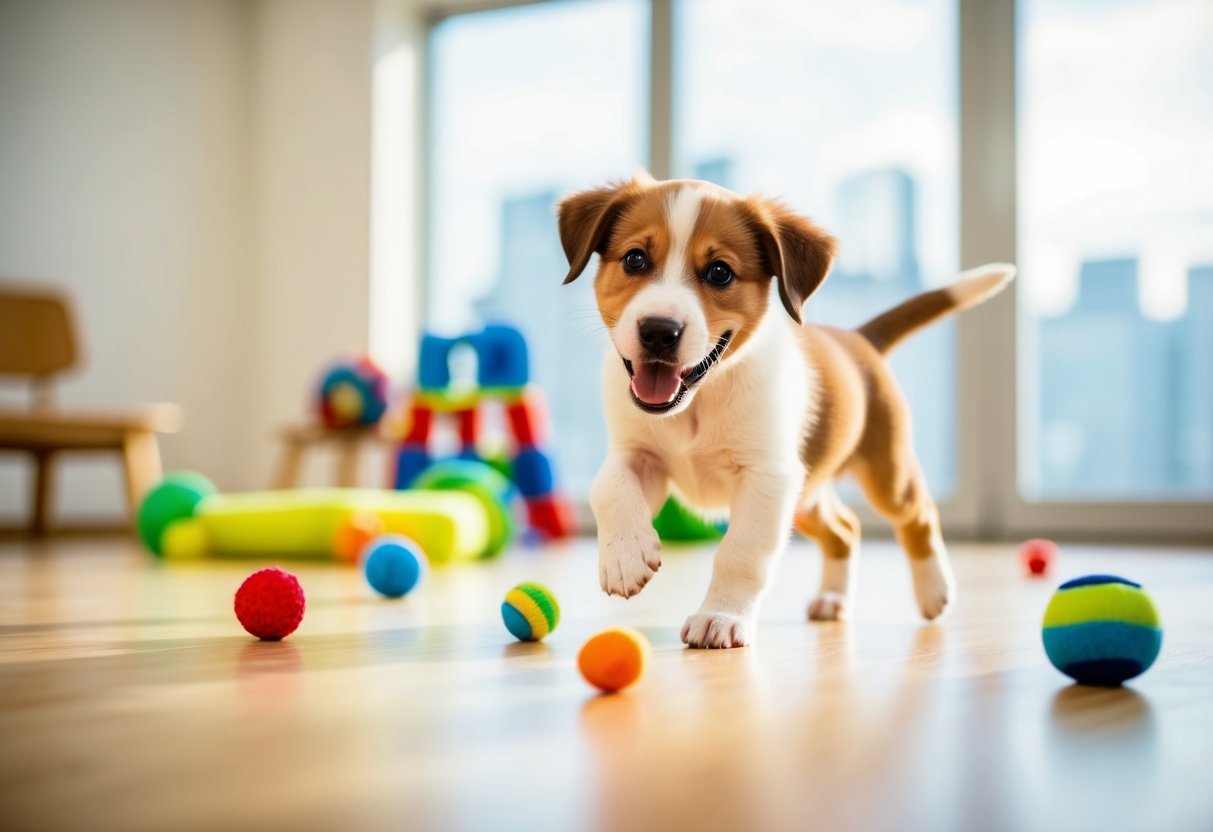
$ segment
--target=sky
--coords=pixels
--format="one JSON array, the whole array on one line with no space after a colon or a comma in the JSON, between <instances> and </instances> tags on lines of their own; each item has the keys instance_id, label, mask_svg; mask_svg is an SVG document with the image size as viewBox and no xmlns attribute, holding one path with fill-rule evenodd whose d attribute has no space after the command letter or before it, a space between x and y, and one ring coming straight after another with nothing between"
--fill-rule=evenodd
<instances>
[{"instance_id":1,"label":"sky","mask_svg":"<svg viewBox=\"0 0 1213 832\"><path fill-rule=\"evenodd\" d=\"M1175 318L1185 310L1187 268L1213 262L1213 4L1205 0L1121 0L1022 0L1020 24L1021 52L1019 127L1021 294L1028 309L1042 315L1063 313L1075 299L1077 264L1084 259L1138 256L1140 300L1143 313L1154 319Z\"/></svg>"},{"instance_id":2,"label":"sky","mask_svg":"<svg viewBox=\"0 0 1213 832\"><path fill-rule=\"evenodd\" d=\"M1203 0L1020 0L1019 217L1022 308L1033 315L1060 315L1075 299L1079 261L1092 258L1138 256L1141 262L1141 307L1148 316L1166 319L1183 313L1187 267L1213 261L1213 4ZM675 4L675 173L684 175L703 158L732 157L738 190L779 196L830 227L838 182L859 171L894 166L908 170L917 182L918 247L927 283L947 283L958 268L956 0L763 0L683 0ZM431 318L440 329L468 326L471 301L485 292L496 274L502 199L547 190L560 193L628 175L646 163L648 10L639 0L580 0L453 17L436 28L432 45L431 270Z\"/></svg>"}]
</instances>

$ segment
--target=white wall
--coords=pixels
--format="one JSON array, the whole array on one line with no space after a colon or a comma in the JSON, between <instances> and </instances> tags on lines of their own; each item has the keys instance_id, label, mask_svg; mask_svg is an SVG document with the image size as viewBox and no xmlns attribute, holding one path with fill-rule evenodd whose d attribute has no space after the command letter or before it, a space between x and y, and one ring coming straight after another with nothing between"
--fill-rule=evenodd
<instances>
[{"instance_id":1,"label":"white wall","mask_svg":"<svg viewBox=\"0 0 1213 832\"><path fill-rule=\"evenodd\" d=\"M371 4L336 0L264 0L257 5L256 116L253 174L257 195L256 295L259 312L250 359L255 363L251 452L252 486L264 486L274 460L273 430L283 422L299 419L307 405L309 389L321 367L337 355L365 350L368 342L369 296L371 97ZM310 467L312 481L325 481ZM387 477L382 473L372 481L381 482Z\"/></svg>"},{"instance_id":2,"label":"white wall","mask_svg":"<svg viewBox=\"0 0 1213 832\"><path fill-rule=\"evenodd\" d=\"M344 351L365 349L368 339L372 3L362 0L0 0L0 275L54 282L76 294L88 348L88 364L62 387L64 401L102 404L171 399L187 409L186 431L163 442L166 466L202 469L226 489L261 487L269 477L275 425L301 415L310 382L323 361ZM62 464L60 505L66 518L122 513L121 480L116 463L101 459ZM8 522L25 512L25 464L0 458L0 516Z\"/></svg>"},{"instance_id":3,"label":"white wall","mask_svg":"<svg viewBox=\"0 0 1213 832\"><path fill-rule=\"evenodd\" d=\"M163 444L170 465L202 468L226 485L244 480L246 359L252 320L245 290L250 281L249 94L251 11L243 2L54 1L0 3L0 275L65 285L77 298L87 355L84 368L61 387L64 401L103 404L172 400L187 408L188 429ZM120 470L112 461L79 457L61 467L59 503L77 514L118 514L124 509ZM25 465L5 456L0 469L0 513L15 517L25 506Z\"/></svg>"}]
</instances>

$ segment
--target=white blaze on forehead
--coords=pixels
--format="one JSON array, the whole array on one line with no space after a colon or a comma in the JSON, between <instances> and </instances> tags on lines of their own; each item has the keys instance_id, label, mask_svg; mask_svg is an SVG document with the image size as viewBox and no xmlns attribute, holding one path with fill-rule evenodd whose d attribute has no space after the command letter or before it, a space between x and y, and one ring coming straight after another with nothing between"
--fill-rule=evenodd
<instances>
[{"instance_id":1,"label":"white blaze on forehead","mask_svg":"<svg viewBox=\"0 0 1213 832\"><path fill-rule=\"evenodd\" d=\"M669 195L666 202L666 220L670 235L670 249L659 280L679 280L689 272L687 254L691 238L699 215L703 194L697 187L683 187Z\"/></svg>"},{"instance_id":2,"label":"white blaze on forehead","mask_svg":"<svg viewBox=\"0 0 1213 832\"><path fill-rule=\"evenodd\" d=\"M638 322L650 317L666 317L682 323L683 331L673 358L675 362L689 367L700 360L710 348L708 327L705 314L696 291L685 279L691 272L688 257L689 246L705 194L702 189L692 186L680 188L666 198L665 217L670 239L670 247L660 272L633 296L611 331L613 340L619 353L628 360L641 360L645 354L637 335Z\"/></svg>"}]
</instances>

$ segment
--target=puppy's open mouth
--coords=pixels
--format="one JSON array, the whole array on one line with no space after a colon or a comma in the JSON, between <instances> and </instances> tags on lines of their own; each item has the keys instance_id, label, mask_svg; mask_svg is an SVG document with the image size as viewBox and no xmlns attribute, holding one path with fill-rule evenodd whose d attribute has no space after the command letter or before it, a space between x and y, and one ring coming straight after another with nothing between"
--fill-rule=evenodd
<instances>
[{"instance_id":1,"label":"puppy's open mouth","mask_svg":"<svg viewBox=\"0 0 1213 832\"><path fill-rule=\"evenodd\" d=\"M626 358L622 359L631 380L631 392L634 403L643 411L653 414L665 413L677 407L689 391L700 382L717 363L733 337L733 331L726 331L707 355L696 364L686 369L680 369L678 365L661 362L640 362L638 367Z\"/></svg>"}]
</instances>

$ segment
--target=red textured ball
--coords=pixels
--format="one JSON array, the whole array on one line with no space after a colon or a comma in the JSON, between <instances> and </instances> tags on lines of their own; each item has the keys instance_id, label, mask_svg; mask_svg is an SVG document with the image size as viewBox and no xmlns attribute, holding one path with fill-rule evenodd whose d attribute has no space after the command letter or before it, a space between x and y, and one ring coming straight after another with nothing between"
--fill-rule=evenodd
<instances>
[{"instance_id":1,"label":"red textured ball","mask_svg":"<svg viewBox=\"0 0 1213 832\"><path fill-rule=\"evenodd\" d=\"M302 620L305 609L305 596L299 581L291 574L276 568L267 568L258 571L246 578L236 593L234 604L235 613L242 626L251 634L262 640L273 641L281 640L295 631Z\"/></svg>"},{"instance_id":2,"label":"red textured ball","mask_svg":"<svg viewBox=\"0 0 1213 832\"><path fill-rule=\"evenodd\" d=\"M1057 545L1052 541L1045 539L1030 539L1021 544L1019 548L1019 555L1022 565L1030 575L1039 576L1046 574L1051 568L1057 557Z\"/></svg>"}]
</instances>

